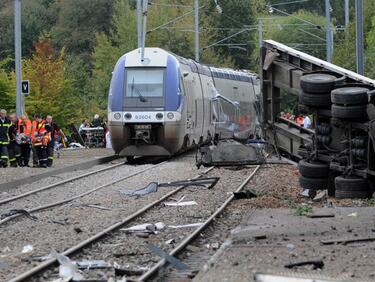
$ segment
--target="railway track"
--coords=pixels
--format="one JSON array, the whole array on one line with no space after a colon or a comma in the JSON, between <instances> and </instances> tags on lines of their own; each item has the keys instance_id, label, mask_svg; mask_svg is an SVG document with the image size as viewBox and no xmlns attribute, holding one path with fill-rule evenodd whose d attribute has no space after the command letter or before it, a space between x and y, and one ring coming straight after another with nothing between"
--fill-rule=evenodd
<instances>
[{"instance_id":1,"label":"railway track","mask_svg":"<svg viewBox=\"0 0 375 282\"><path fill-rule=\"evenodd\" d=\"M146 250L144 245L148 242L164 247L166 239L176 239L178 244L166 246L165 251L174 256L180 252L196 238L203 230L209 226L234 198L232 188L224 188L231 184L236 184L236 191L242 190L256 174L261 166L256 166L248 176L248 173L243 181L243 178L227 182L221 180L218 184L220 189L214 188L208 191L205 189L195 188L189 197L193 197L197 195L201 197L201 202L208 206L208 209L200 208L197 209L198 214L180 211L183 216L178 212L171 210L167 214L163 208L163 203L167 200L171 200L172 196L176 197L184 195L189 189L181 186L165 194L158 199L144 206L122 220L110 226L91 237L66 250L62 254L69 256L75 260L83 259L88 257L98 259L104 257L113 261L113 257L121 263L129 262L133 261L134 265L147 265L148 270L138 277L131 277L139 281L149 280L152 277L166 265L166 259L159 260L158 257ZM191 232L191 229L174 229L167 234L163 230L157 235L151 235L146 240L123 232L120 228L130 226L130 224L139 224L154 221L158 219L176 223L180 221L189 221L185 223L192 223L192 218L200 218L199 226ZM43 272L43 280L55 278L58 270L51 268L56 263L56 259L50 259L10 280L11 282L20 281L39 281ZM124 255L122 260L122 254L115 254L116 250L121 250L121 246L127 248L135 248L142 254L140 259L135 255ZM194 178L198 178L209 173L222 175L221 171L210 168ZM218 199L210 203L208 199L212 198L211 193L213 192ZM97 277L91 277L95 271L91 269L89 273L90 278L100 282ZM205 194L205 200L201 196ZM229 174L235 174L233 171ZM225 197L228 192L229 196Z\"/></svg>"},{"instance_id":2,"label":"railway track","mask_svg":"<svg viewBox=\"0 0 375 282\"><path fill-rule=\"evenodd\" d=\"M128 179L143 173L149 170L157 167L161 165L166 162L161 162L155 164L150 167L145 168L117 179L96 187L84 192L65 199L39 206L34 208L22 210L22 212L16 212L12 215L12 209L8 215L9 216L4 216L0 221L0 226L16 218L24 216L29 216L34 213L38 212L58 206L68 203L105 188ZM32 195L54 188L59 187L68 183L87 177L113 169L125 165L122 163L118 163L120 164L116 164L90 172L86 173L60 181L59 182L35 189L31 191L7 198L0 200L0 206L17 200ZM140 158L138 161L134 161L133 164L142 163L146 162L144 158Z\"/></svg>"},{"instance_id":3,"label":"railway track","mask_svg":"<svg viewBox=\"0 0 375 282\"><path fill-rule=\"evenodd\" d=\"M22 193L6 198L0 199L0 206L4 204L9 203L28 196L44 191L64 185L81 179L87 177L104 172L111 170L115 168L120 167L127 163L125 161L116 164L110 165L110 166L98 169L72 177L67 178L57 182ZM160 158L158 159L153 158L139 157L132 161L129 165L138 165L145 164L148 162L157 164L164 160ZM108 159L111 160L113 159Z\"/></svg>"},{"instance_id":4,"label":"railway track","mask_svg":"<svg viewBox=\"0 0 375 282\"><path fill-rule=\"evenodd\" d=\"M67 167L60 168L49 170L39 174L31 175L8 182L0 183L0 192L5 191L9 191L13 189L22 185L30 184L45 178L56 175L71 172L77 170L81 170L90 168L96 165L104 164L110 162L119 158L116 154L111 156L101 157L97 159L92 160L77 164L67 166Z\"/></svg>"}]
</instances>

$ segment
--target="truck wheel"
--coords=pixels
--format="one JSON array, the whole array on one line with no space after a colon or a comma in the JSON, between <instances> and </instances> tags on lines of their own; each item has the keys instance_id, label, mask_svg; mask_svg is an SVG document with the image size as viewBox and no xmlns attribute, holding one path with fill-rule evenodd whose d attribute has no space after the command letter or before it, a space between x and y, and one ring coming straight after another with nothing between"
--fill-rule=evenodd
<instances>
[{"instance_id":1,"label":"truck wheel","mask_svg":"<svg viewBox=\"0 0 375 282\"><path fill-rule=\"evenodd\" d=\"M314 107L323 107L330 106L331 104L331 99L330 94L312 94L304 92L301 92L299 96L299 103L307 106Z\"/></svg>"},{"instance_id":2,"label":"truck wheel","mask_svg":"<svg viewBox=\"0 0 375 282\"><path fill-rule=\"evenodd\" d=\"M353 176L346 176L340 175L342 176L338 176L335 178L335 182L336 192L337 190L346 191L368 191L369 187L368 182L364 179L359 177Z\"/></svg>"},{"instance_id":3,"label":"truck wheel","mask_svg":"<svg viewBox=\"0 0 375 282\"><path fill-rule=\"evenodd\" d=\"M348 119L367 118L367 114L366 109L367 111L367 105L363 105L345 106L333 104L331 110L331 116L335 118Z\"/></svg>"},{"instance_id":4,"label":"truck wheel","mask_svg":"<svg viewBox=\"0 0 375 282\"><path fill-rule=\"evenodd\" d=\"M310 93L330 93L332 89L333 89L335 85L336 77L332 75L316 73L317 74L310 74L302 76L300 80L300 85L303 90L304 91Z\"/></svg>"},{"instance_id":5,"label":"truck wheel","mask_svg":"<svg viewBox=\"0 0 375 282\"><path fill-rule=\"evenodd\" d=\"M310 178L327 178L329 173L329 167L327 164L319 162L309 162L306 160L301 160L298 165L299 171L302 176Z\"/></svg>"},{"instance_id":6,"label":"truck wheel","mask_svg":"<svg viewBox=\"0 0 375 282\"><path fill-rule=\"evenodd\" d=\"M339 176L335 178L335 194L336 198L340 199L349 198L366 198L370 196L370 191L368 183L365 179L357 177L351 176Z\"/></svg>"},{"instance_id":7,"label":"truck wheel","mask_svg":"<svg viewBox=\"0 0 375 282\"><path fill-rule=\"evenodd\" d=\"M299 179L300 186L305 189L318 190L324 190L328 188L328 178L313 178L302 176L300 176Z\"/></svg>"},{"instance_id":8,"label":"truck wheel","mask_svg":"<svg viewBox=\"0 0 375 282\"><path fill-rule=\"evenodd\" d=\"M369 192L367 191L344 191L336 190L335 195L336 198L339 199L345 199L362 198L368 198L369 196Z\"/></svg>"},{"instance_id":9,"label":"truck wheel","mask_svg":"<svg viewBox=\"0 0 375 282\"><path fill-rule=\"evenodd\" d=\"M331 99L332 103L336 104L345 105L360 105L367 104L368 102L368 96L367 92L370 91L366 88L360 87L343 87L345 88L340 88L334 89L331 93Z\"/></svg>"}]
</instances>

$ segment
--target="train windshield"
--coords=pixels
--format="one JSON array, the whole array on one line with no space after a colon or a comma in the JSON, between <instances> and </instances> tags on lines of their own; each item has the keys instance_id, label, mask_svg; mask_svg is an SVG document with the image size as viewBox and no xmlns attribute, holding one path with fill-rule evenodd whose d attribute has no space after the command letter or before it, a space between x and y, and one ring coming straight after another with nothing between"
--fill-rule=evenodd
<instances>
[{"instance_id":1,"label":"train windshield","mask_svg":"<svg viewBox=\"0 0 375 282\"><path fill-rule=\"evenodd\" d=\"M144 97L163 97L164 87L163 88L164 80L164 69L159 68L157 69L144 68L140 69L136 68L132 69L131 68L127 70L127 78L126 97L139 97L140 99L144 99Z\"/></svg>"}]
</instances>

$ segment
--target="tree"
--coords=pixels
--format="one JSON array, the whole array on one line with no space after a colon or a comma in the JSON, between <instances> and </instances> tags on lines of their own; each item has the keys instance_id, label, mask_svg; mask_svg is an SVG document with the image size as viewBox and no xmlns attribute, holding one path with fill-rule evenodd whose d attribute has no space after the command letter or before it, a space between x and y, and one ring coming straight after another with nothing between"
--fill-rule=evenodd
<instances>
[{"instance_id":1,"label":"tree","mask_svg":"<svg viewBox=\"0 0 375 282\"><path fill-rule=\"evenodd\" d=\"M263 37L266 39L272 39L317 57L325 59L326 54L325 29L324 31L325 20L326 19L315 14L301 10L291 16L287 16L279 18L275 21L266 21L264 24L264 28ZM301 19L308 21L315 25L308 24L300 20Z\"/></svg>"},{"instance_id":2,"label":"tree","mask_svg":"<svg viewBox=\"0 0 375 282\"><path fill-rule=\"evenodd\" d=\"M112 1L104 0L66 0L58 2L58 8L59 10L57 24L53 27L52 32L53 41L59 49L65 47L68 54L81 57L85 62L86 64L90 65L90 57L95 45L95 34L101 32L108 34L110 27L110 23L112 12Z\"/></svg>"},{"instance_id":3,"label":"tree","mask_svg":"<svg viewBox=\"0 0 375 282\"><path fill-rule=\"evenodd\" d=\"M13 111L15 108L15 85L14 76L13 76L6 71L3 67L3 66L8 64L8 60L2 60L4 61L0 61L0 107L1 109L5 109L9 111Z\"/></svg>"},{"instance_id":4,"label":"tree","mask_svg":"<svg viewBox=\"0 0 375 282\"><path fill-rule=\"evenodd\" d=\"M219 13L213 1L211 1L206 11L206 18L209 23L208 30L213 28L213 32L207 32L207 38L209 38L208 46L222 40L222 43L226 46L213 46L215 53L225 57L230 57L237 68L248 69L255 65L251 59L253 50L255 49L254 35L253 31L248 30L255 22L255 12L253 8L256 0L248 1L227 0L227 1L219 1L222 11L223 12ZM233 44L237 43L244 44L239 47L224 44Z\"/></svg>"},{"instance_id":5,"label":"tree","mask_svg":"<svg viewBox=\"0 0 375 282\"><path fill-rule=\"evenodd\" d=\"M55 8L55 0L34 0L32 1L22 1L22 53L24 57L30 56L32 51L33 43L38 40L40 35L45 32L49 32L53 25L55 24L57 16L57 11ZM0 5L0 31L1 35L0 46L0 60L9 56L14 56L14 20L13 1L5 0L2 8Z\"/></svg>"},{"instance_id":6,"label":"tree","mask_svg":"<svg viewBox=\"0 0 375 282\"><path fill-rule=\"evenodd\" d=\"M137 46L136 21L135 11L132 10L127 0L117 0L114 5L114 14L112 20L112 28L108 37L105 33L96 33L96 46L92 55L93 63L93 67L91 85L91 92L95 95L92 97L97 103L97 104L102 111L106 110L108 92L112 72L116 62L121 55L136 48ZM99 109L95 108L90 110L90 115L94 109L96 111Z\"/></svg>"},{"instance_id":7,"label":"tree","mask_svg":"<svg viewBox=\"0 0 375 282\"><path fill-rule=\"evenodd\" d=\"M66 126L70 123L75 122L82 114L82 108L79 97L75 96L72 80L67 78L65 71L64 56L64 50L56 52L50 38L43 38L35 44L35 52L31 59L25 60L23 71L24 71L23 78L30 80L31 90L30 96L26 100L26 111L29 113L40 113L44 115L50 114L53 115L56 122L62 126Z\"/></svg>"}]
</instances>

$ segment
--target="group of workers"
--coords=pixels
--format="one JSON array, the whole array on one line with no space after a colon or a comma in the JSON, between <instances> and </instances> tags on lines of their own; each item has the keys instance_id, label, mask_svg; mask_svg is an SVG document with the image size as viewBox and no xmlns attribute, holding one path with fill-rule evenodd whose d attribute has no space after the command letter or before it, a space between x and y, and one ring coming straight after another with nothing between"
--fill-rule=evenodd
<instances>
[{"instance_id":1,"label":"group of workers","mask_svg":"<svg viewBox=\"0 0 375 282\"><path fill-rule=\"evenodd\" d=\"M0 167L4 168L8 166L15 167L29 167L31 152L33 153L33 167L51 167L53 163L55 141L57 137L62 131L53 121L52 116L48 116L44 119L38 114L34 114L34 120L32 121L25 116L19 117L14 113L7 115L7 111L3 109L0 112Z\"/></svg>"},{"instance_id":2,"label":"group of workers","mask_svg":"<svg viewBox=\"0 0 375 282\"><path fill-rule=\"evenodd\" d=\"M309 116L307 115L303 116L302 114L294 115L288 112L281 112L280 116L285 119L287 119L295 122L296 123L300 126L306 128L311 128L312 126L312 122Z\"/></svg>"}]
</instances>

